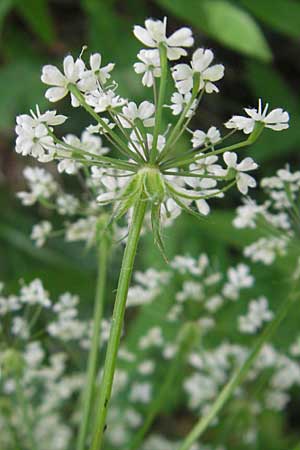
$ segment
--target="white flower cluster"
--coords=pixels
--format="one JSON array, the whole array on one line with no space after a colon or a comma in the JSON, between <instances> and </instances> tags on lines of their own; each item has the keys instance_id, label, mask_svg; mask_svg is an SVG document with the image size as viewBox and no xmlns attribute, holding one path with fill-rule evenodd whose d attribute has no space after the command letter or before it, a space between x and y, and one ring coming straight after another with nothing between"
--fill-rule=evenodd
<instances>
[{"instance_id":1,"label":"white flower cluster","mask_svg":"<svg viewBox=\"0 0 300 450\"><path fill-rule=\"evenodd\" d=\"M176 144L187 128L204 94L219 92L217 85L224 75L224 65L213 63L214 55L211 49L199 48L193 52L190 63L176 63L182 56L187 57L187 49L194 44L193 32L186 26L167 36L167 19L161 20L146 19L144 27L136 25L133 31L136 38L147 47L138 53L138 61L134 65L135 72L142 75L142 83L148 87L153 87L153 102L146 100L138 104L119 95L117 82L112 79L113 62L103 65L101 53L90 54L89 63L84 62L82 53L76 60L70 54L64 58L62 71L53 65L43 66L41 81L49 86L45 95L50 102L56 102L70 94L72 107L82 106L96 123L87 127L79 138L69 134L61 139L55 135L54 127L65 122L66 117L51 111L41 114L39 109L29 115L22 115L17 118L17 152L26 155L30 155L42 162L56 160L58 171L70 174L83 173L104 184L106 189L98 194L97 201L103 204L113 202L117 212L114 217L119 218L132 207L136 199L143 191L150 203L157 206L151 210L152 220L154 224L170 214L178 215L180 210L207 215L210 209L207 199L223 197L226 191L235 185L243 195L248 194L248 189L256 186L255 179L247 173L256 169L257 165L249 156L238 162L238 155L232 151L253 143L265 127L278 131L288 128L289 114L280 108L267 112L268 104L264 109L260 99L258 108L245 108L248 117L234 116L224 125L232 131L224 135L213 125L206 132L200 129L192 131L191 148L182 151L180 155L176 155ZM249 135L248 139L226 147L218 147L238 129ZM164 107L170 107L174 116L180 116L164 130L162 118ZM168 100L166 97L167 71L170 70L175 88ZM49 228L45 224L34 232L39 245L44 242L43 236ZM110 148L116 148L122 158L107 156L108 148L102 141L99 134L108 142ZM38 194L33 188L33 197L23 193L23 201L33 202ZM155 226L154 232L159 235L159 226ZM60 200L63 205L70 202ZM156 236L156 241L161 242L160 237ZM219 161L219 155L223 155L223 159Z\"/></svg>"},{"instance_id":2,"label":"white flower cluster","mask_svg":"<svg viewBox=\"0 0 300 450\"><path fill-rule=\"evenodd\" d=\"M298 201L300 188L300 171L292 172L288 166L283 169L278 170L275 176L262 179L261 186L267 197L263 204L258 204L253 200L247 199L242 206L237 208L237 214L233 222L236 228L256 228L261 236L254 242L245 247L244 254L253 261L258 261L266 265L272 264L278 257L286 255L292 246L294 241L298 238L298 226L300 213Z\"/></svg>"}]
</instances>

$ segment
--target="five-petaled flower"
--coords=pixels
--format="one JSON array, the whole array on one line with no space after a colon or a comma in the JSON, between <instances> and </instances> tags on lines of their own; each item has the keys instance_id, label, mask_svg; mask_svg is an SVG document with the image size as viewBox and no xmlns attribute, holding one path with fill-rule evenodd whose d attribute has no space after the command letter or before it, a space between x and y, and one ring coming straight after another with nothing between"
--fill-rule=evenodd
<instances>
[{"instance_id":1,"label":"five-petaled flower","mask_svg":"<svg viewBox=\"0 0 300 450\"><path fill-rule=\"evenodd\" d=\"M262 123L264 127L269 128L276 131L280 131L289 128L289 114L281 108L277 108L268 113L268 105L267 103L263 110L261 98L259 99L258 108L243 108L249 117L234 115L229 121L225 123L225 126L230 129L234 129L241 130L246 134L250 134L254 129L256 123Z\"/></svg>"},{"instance_id":2,"label":"five-petaled flower","mask_svg":"<svg viewBox=\"0 0 300 450\"><path fill-rule=\"evenodd\" d=\"M224 67L222 64L218 64L210 66L211 62L213 61L214 55L212 51L208 49L199 48L193 53L191 65L185 64L178 64L173 69L173 76L176 86L180 93L184 94L191 91L194 83L193 80L194 74L199 74L200 76L199 90L204 89L206 93L219 92L219 88L213 83L219 80L224 76Z\"/></svg>"},{"instance_id":3,"label":"five-petaled flower","mask_svg":"<svg viewBox=\"0 0 300 450\"><path fill-rule=\"evenodd\" d=\"M83 61L79 58L74 61L73 57L69 55L65 57L63 62L64 74L55 66L51 65L47 65L43 67L41 79L44 83L48 85L53 86L46 91L45 95L47 99L51 102L55 102L65 97L69 93L68 86L70 84L76 84L80 79L85 69L85 65ZM71 94L72 107L78 107L79 103L75 96Z\"/></svg>"},{"instance_id":4,"label":"five-petaled flower","mask_svg":"<svg viewBox=\"0 0 300 450\"><path fill-rule=\"evenodd\" d=\"M145 46L152 48L158 48L160 44L164 44L167 49L167 57L171 60L177 60L182 56L186 56L187 54L186 50L181 47L190 47L193 45L194 41L191 30L186 27L181 28L168 37L166 36L167 18L165 17L163 21L159 20L147 19L145 22L145 28L138 25L134 26L134 34Z\"/></svg>"}]
</instances>

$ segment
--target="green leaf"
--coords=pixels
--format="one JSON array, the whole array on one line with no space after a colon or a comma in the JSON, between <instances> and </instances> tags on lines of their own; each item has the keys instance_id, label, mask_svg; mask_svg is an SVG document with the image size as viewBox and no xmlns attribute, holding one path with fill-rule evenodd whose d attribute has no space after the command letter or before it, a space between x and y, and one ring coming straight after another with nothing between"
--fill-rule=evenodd
<instances>
[{"instance_id":1,"label":"green leaf","mask_svg":"<svg viewBox=\"0 0 300 450\"><path fill-rule=\"evenodd\" d=\"M53 43L56 39L56 35L52 18L49 11L48 4L47 0L15 0L15 5L17 10L23 17L30 27L34 33L36 33L43 42L49 45Z\"/></svg>"},{"instance_id":2,"label":"green leaf","mask_svg":"<svg viewBox=\"0 0 300 450\"><path fill-rule=\"evenodd\" d=\"M291 37L300 38L300 4L298 1L290 0L239 0L241 4L257 17L276 30Z\"/></svg>"},{"instance_id":3,"label":"green leaf","mask_svg":"<svg viewBox=\"0 0 300 450\"><path fill-rule=\"evenodd\" d=\"M158 4L164 7L172 13L189 22L190 24L199 28L225 46L247 55L255 57L266 62L270 61L272 57L271 51L263 34L256 22L247 12L233 4L225 0L156 0Z\"/></svg>"}]
</instances>

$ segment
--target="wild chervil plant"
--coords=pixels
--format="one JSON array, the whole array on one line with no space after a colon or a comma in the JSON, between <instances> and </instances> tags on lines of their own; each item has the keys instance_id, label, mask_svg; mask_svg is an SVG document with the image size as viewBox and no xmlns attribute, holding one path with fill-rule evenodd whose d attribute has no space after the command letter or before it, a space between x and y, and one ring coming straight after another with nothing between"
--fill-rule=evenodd
<instances>
[{"instance_id":1,"label":"wild chervil plant","mask_svg":"<svg viewBox=\"0 0 300 450\"><path fill-rule=\"evenodd\" d=\"M134 26L134 35L146 47L137 54L138 61L134 65L135 73L142 75L142 85L153 89L153 102L145 101L138 105L118 95L118 83L112 78L113 62L102 66L102 56L97 53L91 55L87 65L81 54L76 60L70 54L63 60L63 71L52 65L43 67L41 80L49 86L45 95L50 102L56 102L69 95L74 108L83 107L94 121L83 133L81 139L74 137L59 138L54 129L68 118L51 111L41 113L38 107L31 115L22 115L17 118L17 136L16 151L24 156L30 155L42 163L58 161L58 171L73 174L81 171L106 188L96 196L99 205L113 204L113 211L109 223L120 219L130 211L129 229L120 274L99 395L96 401L96 412L90 450L98 450L102 447L103 437L119 347L128 290L138 243L145 218L146 210L150 211L152 228L155 241L164 254L164 248L161 233L161 220L176 215L181 210L197 215L207 215L210 208L207 200L223 197L226 191L235 186L244 195L257 184L249 173L258 167L250 156L240 160L234 150L239 150L254 143L265 127L278 131L288 128L289 114L280 108L268 112L259 99L258 108L245 108L246 116L234 116L224 124L230 131L223 136L214 125L205 132L201 130L190 131L189 125L204 95L219 92L218 85L224 74L224 66L213 62L214 56L212 50L201 48L194 50L190 63L176 63L183 56L187 57L187 50L194 42L191 30L183 27L167 37L167 18L162 21L149 19L145 21L145 27ZM92 401L98 346L96 328L91 351L82 423L78 443L78 450L85 448ZM259 345L250 356L241 374L237 377L205 420L209 423L237 384L260 349ZM95 315L99 324L101 310L96 313L97 305L104 296L103 273L98 288ZM172 110L174 122L166 127L163 117L166 106ZM229 145L223 145L231 137L241 130L247 137ZM189 449L199 434L198 427L183 445L182 449ZM184 133L192 133L191 145L185 148L181 139ZM107 147L99 144L100 136L115 150L114 155L108 155ZM166 97L166 86L172 80L175 89L170 98ZM102 226L102 238L106 239L106 228ZM43 234L43 230L37 230L37 235ZM101 232L97 239L101 242Z\"/></svg>"}]
</instances>

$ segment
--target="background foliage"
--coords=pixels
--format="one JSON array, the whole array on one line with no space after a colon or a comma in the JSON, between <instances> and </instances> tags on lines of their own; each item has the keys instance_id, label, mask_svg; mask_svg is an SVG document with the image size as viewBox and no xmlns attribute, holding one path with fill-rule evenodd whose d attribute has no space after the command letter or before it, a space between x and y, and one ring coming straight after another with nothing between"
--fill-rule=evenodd
<instances>
[{"instance_id":1,"label":"background foliage","mask_svg":"<svg viewBox=\"0 0 300 450\"><path fill-rule=\"evenodd\" d=\"M42 64L60 62L65 54L71 51L78 55L83 44L102 53L105 61L117 61L116 76L123 88L122 95L141 99L146 96L132 69L138 45L131 32L133 24L142 23L145 17L151 16L159 18L168 15L170 29L185 24L192 26L198 45L214 48L217 60L226 66L221 95L205 99L203 112L199 112L194 121L196 127L206 129L210 124L221 125L232 113L240 111L242 106L254 105L260 96L273 107L280 106L291 113L291 127L286 133L265 133L251 151L261 167L256 177L268 176L288 162L297 170L299 162L300 136L299 120L300 116L299 82L300 72L299 46L300 34L300 2L293 0L122 0L0 0L0 50L1 54L0 85L0 279L13 287L21 277L27 280L39 276L44 279L46 287L54 293L68 289L81 295L83 309L88 313L91 307L95 269L94 254L78 245L67 245L58 240L41 250L37 250L28 239L32 224L40 217L47 217L47 210L24 210L15 199L15 191L22 187L22 165L28 162L14 154L14 117L38 103L43 107L46 103L43 97L44 88L39 79ZM234 208L238 203L233 193L219 210L217 203L210 217L199 223L190 217L182 216L171 231L167 230L166 241L170 255L189 252L195 256L204 251L209 253L214 261L224 267L238 261L243 246L250 242L257 231L233 231L231 224ZM258 273L258 288L266 294L274 304L282 299L283 291L277 282L285 279L289 261L283 260L267 272ZM164 267L150 237L145 239L138 257L139 269L152 265ZM266 449L282 450L288 448L283 433L280 437L273 431L277 419L272 417L265 428L268 438ZM295 435L294 446L300 433L295 418L300 409L300 398L296 395L284 424L279 425ZM285 342L288 330L296 335L300 317L296 313L277 336L278 342ZM79 113L70 130L65 128L63 132L70 131L79 134L86 122L85 114ZM147 318L147 309L140 312L135 327L140 327ZM118 265L114 264L110 274L111 287L116 280ZM225 333L229 330L224 317L224 324L219 328ZM63 104L64 112L68 115L68 105ZM134 325L130 324L134 336Z\"/></svg>"}]
</instances>

